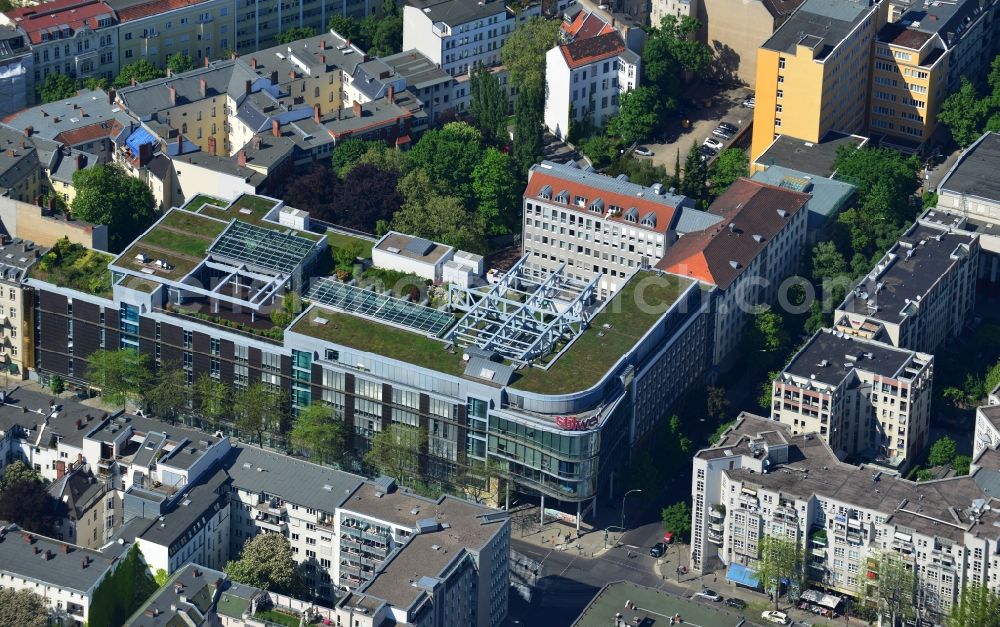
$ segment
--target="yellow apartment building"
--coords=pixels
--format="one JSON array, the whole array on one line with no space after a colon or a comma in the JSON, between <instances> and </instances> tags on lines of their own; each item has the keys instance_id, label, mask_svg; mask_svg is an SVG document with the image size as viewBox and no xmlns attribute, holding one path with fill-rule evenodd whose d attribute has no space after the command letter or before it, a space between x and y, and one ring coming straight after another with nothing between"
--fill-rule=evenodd
<instances>
[{"instance_id":1,"label":"yellow apartment building","mask_svg":"<svg viewBox=\"0 0 1000 627\"><path fill-rule=\"evenodd\" d=\"M751 153L751 162L755 161L780 134L811 142L816 142L833 130L851 134L866 130L871 61L876 34L885 22L889 5L887 1L806 0L758 51L757 62L756 97Z\"/></svg>"},{"instance_id":2,"label":"yellow apartment building","mask_svg":"<svg viewBox=\"0 0 1000 627\"><path fill-rule=\"evenodd\" d=\"M873 70L870 127L871 133L884 136L883 143L908 151L919 151L922 145L931 138L937 127L937 114L941 101L946 95L946 84L948 72L948 56L943 42L938 35L917 30L899 23L887 24L880 32L876 46Z\"/></svg>"}]
</instances>

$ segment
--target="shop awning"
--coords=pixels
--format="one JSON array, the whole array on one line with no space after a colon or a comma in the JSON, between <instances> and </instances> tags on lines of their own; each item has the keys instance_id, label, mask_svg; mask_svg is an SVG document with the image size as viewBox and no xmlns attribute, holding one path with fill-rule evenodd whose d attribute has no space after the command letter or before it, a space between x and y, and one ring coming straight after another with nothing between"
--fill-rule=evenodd
<instances>
[{"instance_id":1,"label":"shop awning","mask_svg":"<svg viewBox=\"0 0 1000 627\"><path fill-rule=\"evenodd\" d=\"M746 566L735 563L729 565L727 573L727 580L735 584L753 588L759 588L759 580L755 571Z\"/></svg>"},{"instance_id":2,"label":"shop awning","mask_svg":"<svg viewBox=\"0 0 1000 627\"><path fill-rule=\"evenodd\" d=\"M836 609L842 599L839 597L823 593L816 590L810 589L805 591L801 595L800 599L831 609Z\"/></svg>"}]
</instances>

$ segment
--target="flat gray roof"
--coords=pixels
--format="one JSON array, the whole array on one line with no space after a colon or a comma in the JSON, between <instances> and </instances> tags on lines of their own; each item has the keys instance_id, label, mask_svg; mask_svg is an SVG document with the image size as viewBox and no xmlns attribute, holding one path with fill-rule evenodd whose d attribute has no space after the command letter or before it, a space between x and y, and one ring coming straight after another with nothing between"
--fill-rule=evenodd
<instances>
[{"instance_id":1,"label":"flat gray roof","mask_svg":"<svg viewBox=\"0 0 1000 627\"><path fill-rule=\"evenodd\" d=\"M815 59L821 60L827 56L839 42L843 40L868 14L872 8L871 2L844 0L806 0L771 37L762 45L766 49L790 53L795 51L796 45L801 42L811 48L820 47Z\"/></svg>"},{"instance_id":2,"label":"flat gray roof","mask_svg":"<svg viewBox=\"0 0 1000 627\"><path fill-rule=\"evenodd\" d=\"M855 369L895 378L899 376L901 371L911 360L915 354L911 351L897 348L885 343L867 340L826 329L817 332L792 359L782 372L808 379L814 376L816 381L837 386L849 373ZM848 354L854 358L848 360ZM827 365L820 365L825 361Z\"/></svg>"},{"instance_id":3,"label":"flat gray roof","mask_svg":"<svg viewBox=\"0 0 1000 627\"><path fill-rule=\"evenodd\" d=\"M37 436L38 430L45 426L41 445L46 447L54 444L51 439L56 438L68 446L81 449L85 434L96 426L108 413L66 398L56 398L46 394L22 388L16 388L6 394L4 402L0 407L0 431L6 432L15 427L32 430L32 437ZM58 413L45 424L46 417L52 413L53 409L57 409ZM49 405L55 402L55 408ZM78 419L81 426L77 426Z\"/></svg>"},{"instance_id":4,"label":"flat gray roof","mask_svg":"<svg viewBox=\"0 0 1000 627\"><path fill-rule=\"evenodd\" d=\"M867 138L830 131L819 143L808 142L781 134L757 159L756 164L766 167L777 165L815 176L829 177L834 174L834 165L838 148L844 145L859 147L867 143Z\"/></svg>"},{"instance_id":5,"label":"flat gray roof","mask_svg":"<svg viewBox=\"0 0 1000 627\"><path fill-rule=\"evenodd\" d=\"M416 49L411 49L380 59L387 65L392 68L395 73L405 78L407 84L419 89L452 81L453 77L443 70L436 64Z\"/></svg>"},{"instance_id":6,"label":"flat gray roof","mask_svg":"<svg viewBox=\"0 0 1000 627\"><path fill-rule=\"evenodd\" d=\"M453 27L461 24L488 17L501 13L506 13L505 0L487 0L480 2L469 0L407 0L407 4L423 11L432 22L442 22Z\"/></svg>"},{"instance_id":7,"label":"flat gray roof","mask_svg":"<svg viewBox=\"0 0 1000 627\"><path fill-rule=\"evenodd\" d=\"M959 262L960 257L953 257L954 253L964 254L960 247L971 245L975 237L967 233L946 230L918 223L911 228L889 252L896 258L881 272L875 276L867 275L853 293L849 294L844 304L844 310L897 325L908 315L912 315L919 309L918 299L922 299L945 274ZM869 301L878 308L875 312L868 305ZM858 296L858 290L867 296Z\"/></svg>"},{"instance_id":8,"label":"flat gray roof","mask_svg":"<svg viewBox=\"0 0 1000 627\"><path fill-rule=\"evenodd\" d=\"M938 190L955 194L964 194L1000 203L1000 178L997 174L1000 163L1000 133L991 133L985 134L963 153L961 157L938 186Z\"/></svg>"}]
</instances>

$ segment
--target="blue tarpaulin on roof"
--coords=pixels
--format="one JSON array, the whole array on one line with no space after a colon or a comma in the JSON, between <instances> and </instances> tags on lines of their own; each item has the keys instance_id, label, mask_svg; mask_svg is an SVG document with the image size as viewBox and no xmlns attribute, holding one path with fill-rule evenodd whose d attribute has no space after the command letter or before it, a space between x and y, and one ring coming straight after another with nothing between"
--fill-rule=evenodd
<instances>
[{"instance_id":1,"label":"blue tarpaulin on roof","mask_svg":"<svg viewBox=\"0 0 1000 627\"><path fill-rule=\"evenodd\" d=\"M727 580L735 584L753 588L759 588L759 580L755 571L741 564L733 563L729 565L727 573Z\"/></svg>"},{"instance_id":2,"label":"blue tarpaulin on roof","mask_svg":"<svg viewBox=\"0 0 1000 627\"><path fill-rule=\"evenodd\" d=\"M156 142L155 138L147 131L139 126L126 140L126 143L134 155L138 155L139 151L139 146L143 144L155 144Z\"/></svg>"}]
</instances>

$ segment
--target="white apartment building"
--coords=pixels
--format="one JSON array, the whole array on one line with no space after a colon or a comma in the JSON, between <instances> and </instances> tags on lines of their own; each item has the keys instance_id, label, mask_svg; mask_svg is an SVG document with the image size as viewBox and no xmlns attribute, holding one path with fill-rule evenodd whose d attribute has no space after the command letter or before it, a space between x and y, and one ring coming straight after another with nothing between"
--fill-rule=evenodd
<instances>
[{"instance_id":1,"label":"white apartment building","mask_svg":"<svg viewBox=\"0 0 1000 627\"><path fill-rule=\"evenodd\" d=\"M540 15L540 4L533 4L518 14L507 8L504 0L487 0L476 2L464 0L408 0L403 9L403 50L414 49L423 54L447 73L454 76L470 73L477 65L494 66L501 64L500 51L503 43L519 23L533 16Z\"/></svg>"},{"instance_id":2,"label":"white apartment building","mask_svg":"<svg viewBox=\"0 0 1000 627\"><path fill-rule=\"evenodd\" d=\"M977 457L981 466L971 475L918 483L881 473L877 468L841 463L824 439L808 433L793 434L788 426L745 413L716 445L698 452L694 459L691 567L700 574L728 567L727 577L738 579L753 582L758 559L758 540L764 535L778 535L797 542L804 555L803 589L811 587L840 596L873 597L878 585L879 555L890 551L917 574L916 614L924 619L940 622L955 604L966 582L982 583L997 591L999 585L1000 555L993 523L1000 520L997 509L1000 504L989 491L1000 477L1000 453L992 448Z\"/></svg>"},{"instance_id":3,"label":"white apartment building","mask_svg":"<svg viewBox=\"0 0 1000 627\"><path fill-rule=\"evenodd\" d=\"M827 442L840 458L859 456L901 473L928 446L934 356L894 347L881 342L866 340L825 328L817 332L791 360L774 381L771 418L787 426L792 434L814 433Z\"/></svg>"},{"instance_id":4,"label":"white apartment building","mask_svg":"<svg viewBox=\"0 0 1000 627\"><path fill-rule=\"evenodd\" d=\"M570 135L571 125L582 123L592 128L601 128L617 113L620 95L639 85L640 67L640 56L626 46L626 42L616 28L595 13L581 11L570 24L563 23L561 33L562 43L546 52L546 92L544 122L549 131L564 140Z\"/></svg>"},{"instance_id":5,"label":"white apartment building","mask_svg":"<svg viewBox=\"0 0 1000 627\"><path fill-rule=\"evenodd\" d=\"M748 179L739 179L709 207L707 213L717 221L710 226L682 235L658 263L657 267L676 274L696 279L704 284L713 286L714 338L713 364L723 364L738 349L747 318L758 306L771 304L778 295L783 280L797 272L801 255L806 246L810 195Z\"/></svg>"},{"instance_id":6,"label":"white apartment building","mask_svg":"<svg viewBox=\"0 0 1000 627\"><path fill-rule=\"evenodd\" d=\"M686 16L697 17L697 0L651 0L650 23L652 27L659 27L663 18L667 16L674 16L679 19Z\"/></svg>"},{"instance_id":7,"label":"white apartment building","mask_svg":"<svg viewBox=\"0 0 1000 627\"><path fill-rule=\"evenodd\" d=\"M128 545L115 544L102 552L91 550L21 530L15 523L0 526L0 587L16 590L27 589L43 597L48 605L51 617L58 624L73 627L86 624L93 595L105 577L113 572L117 559L127 551Z\"/></svg>"},{"instance_id":8,"label":"white apartment building","mask_svg":"<svg viewBox=\"0 0 1000 627\"><path fill-rule=\"evenodd\" d=\"M922 219L914 224L878 262L875 267L847 296L834 315L835 327L844 333L886 341L896 346L933 353L946 339L959 336L974 312L976 284L980 247L978 234L962 232Z\"/></svg>"}]
</instances>

